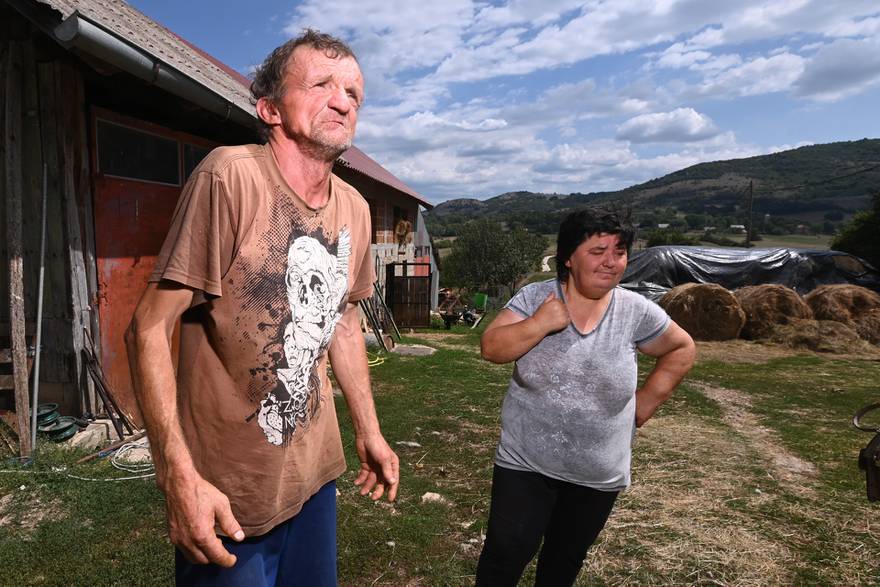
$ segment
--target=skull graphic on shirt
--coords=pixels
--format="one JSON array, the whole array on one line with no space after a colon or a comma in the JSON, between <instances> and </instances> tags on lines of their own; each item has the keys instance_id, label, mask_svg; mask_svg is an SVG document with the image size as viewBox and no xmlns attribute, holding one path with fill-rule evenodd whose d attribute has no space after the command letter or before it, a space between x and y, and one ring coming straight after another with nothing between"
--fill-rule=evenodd
<instances>
[{"instance_id":1,"label":"skull graphic on shirt","mask_svg":"<svg viewBox=\"0 0 880 587\"><path fill-rule=\"evenodd\" d=\"M287 299L291 313L291 321L284 326L283 339L285 366L278 365L276 372L280 384L262 400L257 422L272 445L282 445L289 441L298 427L307 424L320 402L321 382L317 368L324 352L330 343L335 326L344 310L343 303L348 290L348 267L351 250L350 233L346 226L339 233L335 257L316 237L305 235L295 238L289 247L285 277Z\"/></svg>"}]
</instances>

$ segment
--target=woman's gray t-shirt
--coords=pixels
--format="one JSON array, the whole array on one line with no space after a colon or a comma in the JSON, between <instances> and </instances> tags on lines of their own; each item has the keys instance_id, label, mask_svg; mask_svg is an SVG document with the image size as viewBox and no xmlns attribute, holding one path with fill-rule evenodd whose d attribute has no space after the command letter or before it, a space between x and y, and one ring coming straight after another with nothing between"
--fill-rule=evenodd
<instances>
[{"instance_id":1,"label":"woman's gray t-shirt","mask_svg":"<svg viewBox=\"0 0 880 587\"><path fill-rule=\"evenodd\" d=\"M546 337L517 361L503 404L501 438L496 454L495 464L511 469L537 472L550 477L601 490L621 490L630 484L631 445L635 430L635 392L637 384L637 346L662 335L670 321L668 315L654 303L633 292L617 287L603 317L592 331L581 334L571 322L565 329ZM532 316L552 291L562 300L562 294L557 279L524 286L504 307L524 317Z\"/></svg>"}]
</instances>

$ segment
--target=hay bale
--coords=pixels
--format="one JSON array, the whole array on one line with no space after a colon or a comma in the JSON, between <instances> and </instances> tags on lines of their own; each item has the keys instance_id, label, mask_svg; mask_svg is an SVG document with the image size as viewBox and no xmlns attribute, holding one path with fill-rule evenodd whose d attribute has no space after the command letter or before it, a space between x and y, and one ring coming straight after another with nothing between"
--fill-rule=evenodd
<instances>
[{"instance_id":1,"label":"hay bale","mask_svg":"<svg viewBox=\"0 0 880 587\"><path fill-rule=\"evenodd\" d=\"M720 285L688 283L673 288L660 299L659 303L676 323L684 329L696 340L713 341L734 339L738 337L745 321L745 314L733 294Z\"/></svg>"},{"instance_id":2,"label":"hay bale","mask_svg":"<svg viewBox=\"0 0 880 587\"><path fill-rule=\"evenodd\" d=\"M787 324L793 319L808 319L813 317L811 309L796 291L786 286L777 284L767 284L740 288L733 293L745 313L746 319L740 337L747 339L754 340L766 338L771 334L774 325Z\"/></svg>"},{"instance_id":3,"label":"hay bale","mask_svg":"<svg viewBox=\"0 0 880 587\"><path fill-rule=\"evenodd\" d=\"M856 331L842 322L827 320L797 319L791 319L788 324L779 324L773 325L769 336L769 340L794 348L803 348L818 352L841 354L876 354L876 349L860 338Z\"/></svg>"},{"instance_id":4,"label":"hay bale","mask_svg":"<svg viewBox=\"0 0 880 587\"><path fill-rule=\"evenodd\" d=\"M811 308L816 319L821 320L832 320L853 326L856 318L876 308L880 308L880 295L867 288L848 284L837 284L820 286L806 295L805 300Z\"/></svg>"},{"instance_id":5,"label":"hay bale","mask_svg":"<svg viewBox=\"0 0 880 587\"><path fill-rule=\"evenodd\" d=\"M880 345L880 308L875 308L855 318L854 321L857 332L861 338L875 345Z\"/></svg>"}]
</instances>

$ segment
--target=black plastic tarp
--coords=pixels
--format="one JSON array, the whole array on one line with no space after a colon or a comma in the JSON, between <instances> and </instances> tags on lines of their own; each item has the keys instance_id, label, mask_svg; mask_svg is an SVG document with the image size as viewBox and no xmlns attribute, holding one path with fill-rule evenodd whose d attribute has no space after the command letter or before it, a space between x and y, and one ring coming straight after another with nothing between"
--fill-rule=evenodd
<instances>
[{"instance_id":1,"label":"black plastic tarp","mask_svg":"<svg viewBox=\"0 0 880 587\"><path fill-rule=\"evenodd\" d=\"M655 300L673 287L686 283L715 283L731 290L750 285L769 284L780 284L788 286L803 295L821 285L847 283L862 286L880 292L880 273L863 259L838 251L780 248L721 248L674 246L656 246L632 254L620 285Z\"/></svg>"}]
</instances>

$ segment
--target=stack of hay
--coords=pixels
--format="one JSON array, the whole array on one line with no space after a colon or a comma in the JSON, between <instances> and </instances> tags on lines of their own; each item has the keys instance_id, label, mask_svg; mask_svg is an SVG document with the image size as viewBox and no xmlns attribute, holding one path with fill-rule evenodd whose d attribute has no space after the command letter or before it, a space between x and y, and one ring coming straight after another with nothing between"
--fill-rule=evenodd
<instances>
[{"instance_id":1,"label":"stack of hay","mask_svg":"<svg viewBox=\"0 0 880 587\"><path fill-rule=\"evenodd\" d=\"M728 290L718 284L706 284L688 283L673 288L662 297L659 303L675 322L689 333L695 340L720 341L738 338L746 319L745 314L735 298Z\"/></svg>"},{"instance_id":2,"label":"stack of hay","mask_svg":"<svg viewBox=\"0 0 880 587\"><path fill-rule=\"evenodd\" d=\"M821 286L808 294L805 299L811 308L816 318L820 320L831 320L842 323L856 331L860 337L876 345L880 345L880 295L868 289L857 286L843 284Z\"/></svg>"},{"instance_id":3,"label":"stack of hay","mask_svg":"<svg viewBox=\"0 0 880 587\"><path fill-rule=\"evenodd\" d=\"M746 322L741 334L744 339L756 340L770 337L777 325L786 325L803 320L810 320L813 316L812 311L799 294L792 289L777 283L744 287L735 291L734 295L746 314Z\"/></svg>"},{"instance_id":4,"label":"stack of hay","mask_svg":"<svg viewBox=\"0 0 880 587\"><path fill-rule=\"evenodd\" d=\"M851 285L831 285L821 286L803 298L793 290L783 285L771 284L744 287L732 293L719 285L690 283L673 288L659 302L669 315L696 340L727 340L739 337L751 340L767 340L823 352L871 352L869 343L880 346L880 295L863 287Z\"/></svg>"}]
</instances>

